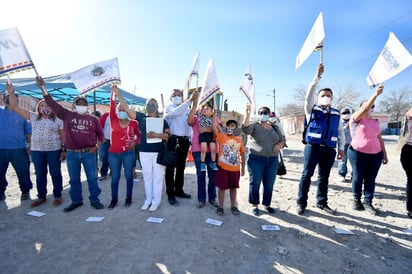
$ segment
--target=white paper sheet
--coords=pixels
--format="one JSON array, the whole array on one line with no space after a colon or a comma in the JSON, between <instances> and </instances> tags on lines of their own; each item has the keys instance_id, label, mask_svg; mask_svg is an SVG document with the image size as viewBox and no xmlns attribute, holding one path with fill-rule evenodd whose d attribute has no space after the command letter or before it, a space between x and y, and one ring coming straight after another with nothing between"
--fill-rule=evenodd
<instances>
[{"instance_id":1,"label":"white paper sheet","mask_svg":"<svg viewBox=\"0 0 412 274\"><path fill-rule=\"evenodd\" d=\"M211 224L216 226L220 226L224 223L221 221L209 218L207 218L205 222L209 224Z\"/></svg>"},{"instance_id":2,"label":"white paper sheet","mask_svg":"<svg viewBox=\"0 0 412 274\"><path fill-rule=\"evenodd\" d=\"M336 228L332 229L338 234L349 235L353 235L355 234L351 231L347 229L341 228Z\"/></svg>"},{"instance_id":3,"label":"white paper sheet","mask_svg":"<svg viewBox=\"0 0 412 274\"><path fill-rule=\"evenodd\" d=\"M145 221L148 222L157 223L161 223L163 222L163 218L160 218L150 217Z\"/></svg>"},{"instance_id":4,"label":"white paper sheet","mask_svg":"<svg viewBox=\"0 0 412 274\"><path fill-rule=\"evenodd\" d=\"M88 222L99 222L103 220L105 218L103 217L90 217L85 220Z\"/></svg>"},{"instance_id":5,"label":"white paper sheet","mask_svg":"<svg viewBox=\"0 0 412 274\"><path fill-rule=\"evenodd\" d=\"M261 225L262 229L262 230L273 231L279 231L280 229L281 228L277 225Z\"/></svg>"},{"instance_id":6,"label":"white paper sheet","mask_svg":"<svg viewBox=\"0 0 412 274\"><path fill-rule=\"evenodd\" d=\"M146 119L146 133L152 132L159 133L163 133L163 120L162 118L148 117ZM162 141L162 139L158 138L147 138L147 143L158 143Z\"/></svg>"},{"instance_id":7,"label":"white paper sheet","mask_svg":"<svg viewBox=\"0 0 412 274\"><path fill-rule=\"evenodd\" d=\"M41 217L47 214L45 214L45 213L37 211L31 211L27 213L28 215L36 217Z\"/></svg>"}]
</instances>

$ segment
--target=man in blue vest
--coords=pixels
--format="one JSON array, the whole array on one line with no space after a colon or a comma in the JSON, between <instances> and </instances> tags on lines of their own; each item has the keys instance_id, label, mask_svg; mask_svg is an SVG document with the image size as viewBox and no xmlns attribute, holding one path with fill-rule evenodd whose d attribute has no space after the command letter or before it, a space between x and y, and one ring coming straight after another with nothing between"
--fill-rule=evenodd
<instances>
[{"instance_id":1,"label":"man in blue vest","mask_svg":"<svg viewBox=\"0 0 412 274\"><path fill-rule=\"evenodd\" d=\"M328 183L330 172L335 160L336 152L336 147L338 144L338 152L337 159L341 159L344 155L344 143L345 141L343 129L341 125L339 110L332 108L330 104L333 98L333 91L329 88L324 88L319 90L316 98L316 89L319 81L324 70L323 64L319 64L315 78L311 83L306 95L304 108L307 125L304 135L304 140L306 144L304 150L304 167L300 181L297 202L297 214L302 215L306 209L309 189L314 170L318 166L317 192L316 197L317 203L317 207L330 214L335 214L335 210L332 210L328 205L327 200Z\"/></svg>"}]
</instances>

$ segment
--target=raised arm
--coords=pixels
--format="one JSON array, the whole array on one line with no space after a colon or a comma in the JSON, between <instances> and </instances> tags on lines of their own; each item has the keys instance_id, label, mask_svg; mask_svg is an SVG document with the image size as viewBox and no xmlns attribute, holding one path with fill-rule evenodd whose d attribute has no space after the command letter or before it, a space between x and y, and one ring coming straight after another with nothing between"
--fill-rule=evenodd
<instances>
[{"instance_id":1,"label":"raised arm","mask_svg":"<svg viewBox=\"0 0 412 274\"><path fill-rule=\"evenodd\" d=\"M8 82L6 84L6 91L8 92L9 96L9 103L8 107L22 117L27 120L30 120L30 112L24 109L20 108L17 102L17 99L14 88L13 84Z\"/></svg>"},{"instance_id":2,"label":"raised arm","mask_svg":"<svg viewBox=\"0 0 412 274\"><path fill-rule=\"evenodd\" d=\"M355 122L360 120L364 114L368 112L372 107L374 104L377 97L383 93L384 86L383 85L379 85L374 94L365 102L362 105L358 111L357 111L353 114L353 118Z\"/></svg>"},{"instance_id":3,"label":"raised arm","mask_svg":"<svg viewBox=\"0 0 412 274\"><path fill-rule=\"evenodd\" d=\"M134 110L130 109L128 105L125 101L123 97L117 87L117 85L112 85L112 93L113 91L119 100L120 104L124 109L127 113L129 117L130 118L136 120L136 113Z\"/></svg>"},{"instance_id":4,"label":"raised arm","mask_svg":"<svg viewBox=\"0 0 412 274\"><path fill-rule=\"evenodd\" d=\"M251 106L252 105L248 103L246 106L246 114L243 121L243 126L247 127L248 125L249 127L250 122Z\"/></svg>"},{"instance_id":5,"label":"raised arm","mask_svg":"<svg viewBox=\"0 0 412 274\"><path fill-rule=\"evenodd\" d=\"M196 91L194 91L190 99L191 101L192 99L193 103L188 115L187 120L188 123L191 127L195 122L195 115L198 104L198 92Z\"/></svg>"},{"instance_id":6,"label":"raised arm","mask_svg":"<svg viewBox=\"0 0 412 274\"><path fill-rule=\"evenodd\" d=\"M313 105L316 104L317 100L316 93L316 89L319 81L324 71L324 67L322 63L318 65L316 75L315 77L310 84L307 91L305 99L304 108L305 113L307 120L308 122L309 120Z\"/></svg>"}]
</instances>

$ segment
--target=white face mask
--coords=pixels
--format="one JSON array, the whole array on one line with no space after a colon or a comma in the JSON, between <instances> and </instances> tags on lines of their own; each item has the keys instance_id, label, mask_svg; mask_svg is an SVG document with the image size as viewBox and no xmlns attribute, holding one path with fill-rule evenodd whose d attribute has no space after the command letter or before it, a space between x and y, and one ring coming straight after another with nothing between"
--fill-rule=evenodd
<instances>
[{"instance_id":1,"label":"white face mask","mask_svg":"<svg viewBox=\"0 0 412 274\"><path fill-rule=\"evenodd\" d=\"M322 106L326 106L330 104L331 100L331 98L326 96L324 96L319 99L319 104Z\"/></svg>"},{"instance_id":2,"label":"white face mask","mask_svg":"<svg viewBox=\"0 0 412 274\"><path fill-rule=\"evenodd\" d=\"M75 111L80 114L84 114L88 111L88 107L87 106L83 106L75 105Z\"/></svg>"},{"instance_id":3,"label":"white face mask","mask_svg":"<svg viewBox=\"0 0 412 274\"><path fill-rule=\"evenodd\" d=\"M182 101L182 97L178 96L174 96L173 98L172 96L172 100L173 104L178 105L180 105Z\"/></svg>"},{"instance_id":4,"label":"white face mask","mask_svg":"<svg viewBox=\"0 0 412 274\"><path fill-rule=\"evenodd\" d=\"M345 120L349 120L350 118L350 114L345 114L340 116L343 118L341 119Z\"/></svg>"}]
</instances>

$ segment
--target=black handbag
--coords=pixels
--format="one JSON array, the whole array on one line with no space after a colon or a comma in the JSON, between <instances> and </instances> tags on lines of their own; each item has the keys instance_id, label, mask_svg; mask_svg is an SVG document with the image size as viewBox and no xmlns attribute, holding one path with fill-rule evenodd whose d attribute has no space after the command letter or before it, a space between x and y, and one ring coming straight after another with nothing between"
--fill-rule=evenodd
<instances>
[{"instance_id":1,"label":"black handbag","mask_svg":"<svg viewBox=\"0 0 412 274\"><path fill-rule=\"evenodd\" d=\"M287 174L286 166L285 166L283 158L281 152L279 152L280 160L278 167L277 174L277 175L282 176Z\"/></svg>"},{"instance_id":2,"label":"black handbag","mask_svg":"<svg viewBox=\"0 0 412 274\"><path fill-rule=\"evenodd\" d=\"M178 156L177 152L171 140L171 138L170 138L165 142L163 142L163 146L157 157L157 163L168 167L175 167L177 162Z\"/></svg>"}]
</instances>

